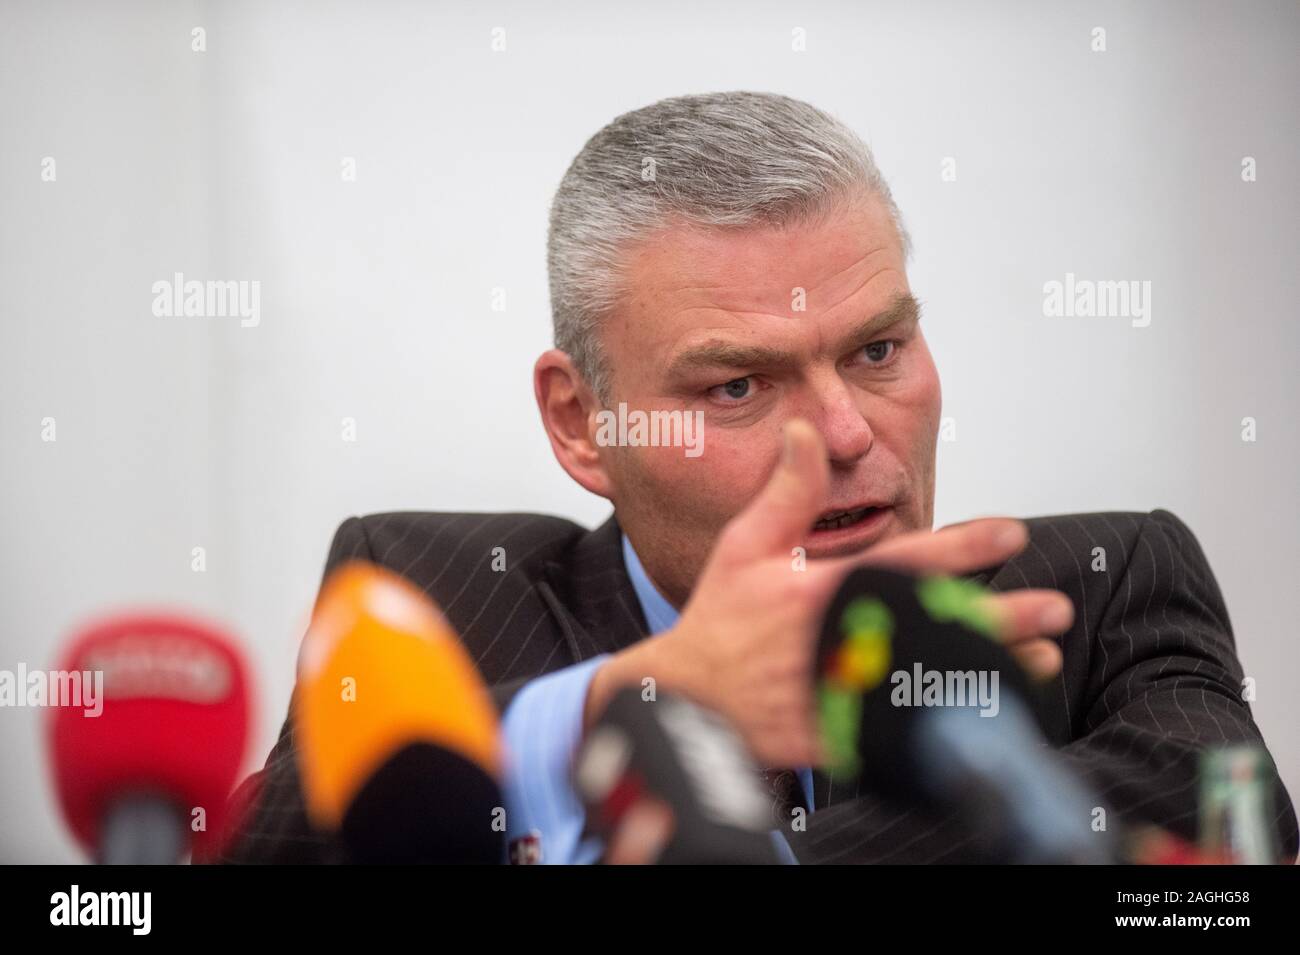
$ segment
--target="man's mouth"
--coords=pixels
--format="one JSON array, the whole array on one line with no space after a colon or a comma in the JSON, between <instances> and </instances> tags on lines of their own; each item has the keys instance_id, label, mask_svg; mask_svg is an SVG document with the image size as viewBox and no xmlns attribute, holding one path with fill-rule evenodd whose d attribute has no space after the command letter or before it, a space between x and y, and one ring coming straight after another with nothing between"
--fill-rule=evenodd
<instances>
[{"instance_id":1,"label":"man's mouth","mask_svg":"<svg viewBox=\"0 0 1300 955\"><path fill-rule=\"evenodd\" d=\"M883 509L875 506L867 506L848 510L838 510L827 512L813 524L813 531L832 531L856 525L871 517L874 513Z\"/></svg>"}]
</instances>

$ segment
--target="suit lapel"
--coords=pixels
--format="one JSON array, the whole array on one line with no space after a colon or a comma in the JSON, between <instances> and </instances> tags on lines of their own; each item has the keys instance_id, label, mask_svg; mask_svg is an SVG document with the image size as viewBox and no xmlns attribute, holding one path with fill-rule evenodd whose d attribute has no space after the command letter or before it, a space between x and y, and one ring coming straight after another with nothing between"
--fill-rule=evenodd
<instances>
[{"instance_id":1,"label":"suit lapel","mask_svg":"<svg viewBox=\"0 0 1300 955\"><path fill-rule=\"evenodd\" d=\"M567 560L548 562L543 579L537 583L538 591L555 614L576 663L602 653L615 653L644 638L649 630L623 560L620 526L612 515L604 524L579 538Z\"/></svg>"}]
</instances>

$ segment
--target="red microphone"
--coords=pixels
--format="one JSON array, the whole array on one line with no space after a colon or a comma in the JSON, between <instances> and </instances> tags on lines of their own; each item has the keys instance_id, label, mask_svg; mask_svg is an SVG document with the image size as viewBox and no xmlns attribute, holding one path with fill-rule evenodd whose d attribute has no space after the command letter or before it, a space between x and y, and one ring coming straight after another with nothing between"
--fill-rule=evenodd
<instances>
[{"instance_id":1,"label":"red microphone","mask_svg":"<svg viewBox=\"0 0 1300 955\"><path fill-rule=\"evenodd\" d=\"M191 850L196 859L216 853L227 831L227 800L244 758L251 710L248 673L233 639L217 627L179 614L115 615L83 631L64 654L59 669L103 688L94 707L53 707L48 730L54 780L64 817L75 837L97 861L107 864L173 864Z\"/></svg>"}]
</instances>

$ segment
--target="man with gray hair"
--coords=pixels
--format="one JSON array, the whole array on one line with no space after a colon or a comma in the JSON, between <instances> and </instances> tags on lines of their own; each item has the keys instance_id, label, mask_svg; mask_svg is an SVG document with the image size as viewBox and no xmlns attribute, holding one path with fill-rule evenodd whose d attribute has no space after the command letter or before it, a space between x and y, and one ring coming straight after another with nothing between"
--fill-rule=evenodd
<instances>
[{"instance_id":1,"label":"man with gray hair","mask_svg":"<svg viewBox=\"0 0 1300 955\"><path fill-rule=\"evenodd\" d=\"M612 503L614 514L596 531L542 515L409 513L349 518L336 534L326 571L355 556L402 572L438 600L493 690L513 760L506 788L508 836L530 862L594 862L605 849L589 837L568 773L576 744L620 687L647 685L694 700L727 717L762 766L787 770L807 826L773 821L802 862L955 861L971 857L971 834L918 808L892 803L821 770L812 685L816 635L828 600L851 567L873 565L966 576L988 585L1000 638L1052 700L1050 738L1062 759L1127 822L1152 823L1189 837L1195 832L1198 760L1207 747L1263 742L1239 689L1242 673L1224 603L1204 554L1185 524L1166 511L979 520L932 531L940 387L905 270L910 244L898 210L865 144L846 126L809 104L774 94L734 92L669 98L619 117L590 139L564 175L551 210L548 258L556 347L537 359L535 396L557 461L576 482ZM231 860L320 861L346 855L307 823L295 767L292 705L279 742L253 784L259 793ZM706 436L698 455L622 428L614 441L601 423L614 407L623 415L696 415ZM1281 782L1273 782L1271 824L1287 859L1297 851L1296 817ZM1088 572L1089 556L1097 545L1110 554L1105 573ZM497 546L513 555L505 574L491 567Z\"/></svg>"}]
</instances>

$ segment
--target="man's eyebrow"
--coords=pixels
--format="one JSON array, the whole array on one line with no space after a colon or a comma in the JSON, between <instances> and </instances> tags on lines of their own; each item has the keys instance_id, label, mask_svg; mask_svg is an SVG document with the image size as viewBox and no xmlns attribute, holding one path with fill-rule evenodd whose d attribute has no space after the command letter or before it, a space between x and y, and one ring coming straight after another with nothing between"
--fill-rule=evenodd
<instances>
[{"instance_id":1,"label":"man's eyebrow","mask_svg":"<svg viewBox=\"0 0 1300 955\"><path fill-rule=\"evenodd\" d=\"M672 360L667 371L669 377L684 376L694 371L725 368L744 369L788 366L794 363L793 357L782 351L762 346L753 346L716 339L703 342L684 351ZM844 339L843 351L848 351L865 345L889 328L901 324L916 324L920 319L920 306L915 297L907 293L901 293L894 298L886 309L860 323Z\"/></svg>"},{"instance_id":2,"label":"man's eyebrow","mask_svg":"<svg viewBox=\"0 0 1300 955\"><path fill-rule=\"evenodd\" d=\"M867 344L887 330L898 325L916 325L920 320L920 303L909 293L900 293L894 297L887 308L862 322L843 339L848 346L845 350Z\"/></svg>"}]
</instances>

